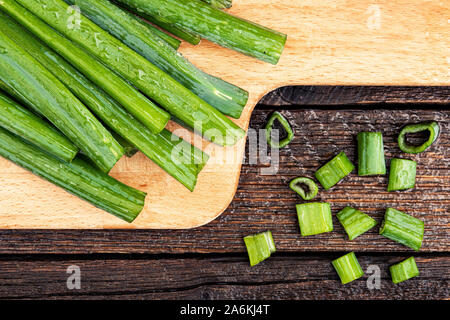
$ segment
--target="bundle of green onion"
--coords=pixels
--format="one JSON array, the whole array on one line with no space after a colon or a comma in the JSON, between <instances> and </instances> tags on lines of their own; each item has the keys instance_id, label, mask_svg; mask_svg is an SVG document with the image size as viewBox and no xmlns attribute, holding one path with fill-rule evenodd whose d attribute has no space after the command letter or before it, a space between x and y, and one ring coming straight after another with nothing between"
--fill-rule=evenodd
<instances>
[{"instance_id":1,"label":"bundle of green onion","mask_svg":"<svg viewBox=\"0 0 450 320\"><path fill-rule=\"evenodd\" d=\"M123 155L131 156L139 150L192 192L195 188L199 174L210 157L165 129L170 118L179 120L189 127L198 131L204 138L221 145L233 145L245 136L245 132L227 117L239 118L248 100L248 92L200 70L177 52L181 42L176 38L123 9L119 5L140 9L139 14L194 44L205 38L265 61L276 63L280 57L286 40L285 35L230 15L220 9L231 7L231 0L135 1L76 0L1 0L0 6L0 132L9 143L1 143L0 154L17 164L58 185L101 208L129 222L133 221L143 209L145 194L125 186L107 175Z\"/></svg>"}]
</instances>

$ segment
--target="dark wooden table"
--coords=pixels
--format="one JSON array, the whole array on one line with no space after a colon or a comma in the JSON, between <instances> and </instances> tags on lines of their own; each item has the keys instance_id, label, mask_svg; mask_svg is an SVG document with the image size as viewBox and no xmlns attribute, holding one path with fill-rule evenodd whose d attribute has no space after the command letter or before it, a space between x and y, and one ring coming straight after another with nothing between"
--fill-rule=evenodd
<instances>
[{"instance_id":1,"label":"dark wooden table","mask_svg":"<svg viewBox=\"0 0 450 320\"><path fill-rule=\"evenodd\" d=\"M261 128L270 112L277 109L290 119L297 135L289 147L281 150L279 174L265 177L259 173L264 164L244 165L238 191L233 202L222 216L208 225L193 230L133 231L111 230L60 231L50 230L0 230L0 298L74 298L91 299L95 298L118 299L122 298L177 299L450 299L450 240L450 169L450 87L407 88L403 87L297 87L281 89L265 97L255 111L251 123L251 128ZM380 130L384 133L387 157L402 156L394 140L399 127L406 123L432 119L439 120L443 130L437 145L424 154L408 157L418 161L417 189L394 193L386 193L386 177L361 178L353 174L330 192L321 191L317 200L331 202L334 214L346 205L358 207L381 222L386 206L392 206L425 220L425 238L422 250L417 253L380 236L375 228L352 242L347 241L344 231L335 218L333 233L304 238L300 237L294 205L302 201L287 187L288 180L300 175L312 175L315 169L341 149L351 158L355 157L354 135L361 130ZM361 279L345 286L341 285L330 261L351 250L355 251L364 270L374 264L381 271L381 289L367 288L368 274ZM242 239L245 235L271 229L278 249L274 256L254 268L250 268ZM391 284L388 266L412 255L415 256L421 273L419 277L398 285ZM67 267L77 265L81 271L81 290L69 290L66 285Z\"/></svg>"}]
</instances>

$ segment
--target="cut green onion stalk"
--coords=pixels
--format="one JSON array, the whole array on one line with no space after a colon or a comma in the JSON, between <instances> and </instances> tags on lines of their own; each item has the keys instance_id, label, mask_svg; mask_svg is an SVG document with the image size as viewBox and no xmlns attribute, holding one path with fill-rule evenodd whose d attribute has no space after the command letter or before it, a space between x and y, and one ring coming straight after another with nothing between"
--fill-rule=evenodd
<instances>
[{"instance_id":1,"label":"cut green onion stalk","mask_svg":"<svg viewBox=\"0 0 450 320\"><path fill-rule=\"evenodd\" d=\"M266 138L268 143L271 147L278 148L282 148L288 145L292 141L294 137L294 133L290 124L286 118L279 112L275 110L271 115L265 127L266 133ZM273 127L276 120L281 124L287 135L285 138L280 141L275 141L272 133L274 129ZM280 138L278 135L278 140Z\"/></svg>"},{"instance_id":2,"label":"cut green onion stalk","mask_svg":"<svg viewBox=\"0 0 450 320\"><path fill-rule=\"evenodd\" d=\"M299 223L302 236L307 236L320 234L333 231L333 225L332 220L331 209L330 204L326 203L307 203L305 204L297 204L296 206Z\"/></svg>"},{"instance_id":3,"label":"cut green onion stalk","mask_svg":"<svg viewBox=\"0 0 450 320\"><path fill-rule=\"evenodd\" d=\"M354 209L350 207L346 207L337 214L337 218L343 226L347 234L348 234L349 240L352 240L374 227L377 223L375 220L366 214L358 210Z\"/></svg>"},{"instance_id":4,"label":"cut green onion stalk","mask_svg":"<svg viewBox=\"0 0 450 320\"><path fill-rule=\"evenodd\" d=\"M342 284L346 284L355 280L363 276L364 273L353 251L331 262L338 274L342 283Z\"/></svg>"},{"instance_id":5,"label":"cut green onion stalk","mask_svg":"<svg viewBox=\"0 0 450 320\"><path fill-rule=\"evenodd\" d=\"M424 222L405 213L392 208L387 208L385 215L384 220L380 229L380 234L388 238L411 248L417 251L421 248L424 232Z\"/></svg>"},{"instance_id":6,"label":"cut green onion stalk","mask_svg":"<svg viewBox=\"0 0 450 320\"><path fill-rule=\"evenodd\" d=\"M50 121L102 170L108 173L124 153L121 146L84 105L50 72L23 49L20 45L8 37L14 34L7 35L4 29L0 27L0 79L16 91L24 95L38 107L38 112L43 115ZM0 2L0 8L4 6L5 2Z\"/></svg>"},{"instance_id":7,"label":"cut green onion stalk","mask_svg":"<svg viewBox=\"0 0 450 320\"><path fill-rule=\"evenodd\" d=\"M239 118L248 100L248 92L219 79L211 79L212 76L206 74L198 69L174 49L170 46L162 41L158 36L148 32L142 21L137 21L135 16L125 11L106 0L66 0L66 2L73 4L79 7L84 15L123 42L168 74L174 78L194 93L217 109L225 114L235 118Z\"/></svg>"},{"instance_id":8,"label":"cut green onion stalk","mask_svg":"<svg viewBox=\"0 0 450 320\"><path fill-rule=\"evenodd\" d=\"M272 235L270 231L265 232L261 233L244 237L244 240L247 250L250 261L250 265L254 266L261 262L270 257L272 253L276 252L275 244Z\"/></svg>"},{"instance_id":9,"label":"cut green onion stalk","mask_svg":"<svg viewBox=\"0 0 450 320\"><path fill-rule=\"evenodd\" d=\"M406 153L411 153L415 154L423 152L433 144L438 138L440 131L439 125L435 120L430 122L426 122L417 124L408 125L403 128L400 133L398 139L399 148ZM417 146L414 146L407 143L407 134L423 132L428 130L429 136L428 140L421 145Z\"/></svg>"},{"instance_id":10,"label":"cut green onion stalk","mask_svg":"<svg viewBox=\"0 0 450 320\"><path fill-rule=\"evenodd\" d=\"M213 7L199 0L156 0L152 1L140 0L118 0L119 2L152 16L156 16L165 22L193 33L218 44L259 59L273 64L277 64L283 51L287 36L281 33L234 16Z\"/></svg>"},{"instance_id":11,"label":"cut green onion stalk","mask_svg":"<svg viewBox=\"0 0 450 320\"><path fill-rule=\"evenodd\" d=\"M71 193L116 216L128 222L132 222L139 214L143 210L146 194L142 192L127 186L95 168L87 162L77 157L70 163L64 162L42 151L36 147L29 144L18 137L0 128L0 155L20 166L66 190Z\"/></svg>"},{"instance_id":12,"label":"cut green onion stalk","mask_svg":"<svg viewBox=\"0 0 450 320\"><path fill-rule=\"evenodd\" d=\"M289 185L291 189L301 196L303 200L311 200L315 198L318 192L318 187L316 183L311 179L306 177L299 177L292 180Z\"/></svg>"},{"instance_id":13,"label":"cut green onion stalk","mask_svg":"<svg viewBox=\"0 0 450 320\"><path fill-rule=\"evenodd\" d=\"M341 152L330 161L326 164L316 171L315 175L317 179L321 184L326 191L335 185L354 170L354 166L348 158L344 152Z\"/></svg>"},{"instance_id":14,"label":"cut green onion stalk","mask_svg":"<svg viewBox=\"0 0 450 320\"><path fill-rule=\"evenodd\" d=\"M0 126L53 155L60 159L68 162L72 161L78 152L78 148L73 145L70 141L47 122L21 106L0 92Z\"/></svg>"},{"instance_id":15,"label":"cut green onion stalk","mask_svg":"<svg viewBox=\"0 0 450 320\"><path fill-rule=\"evenodd\" d=\"M383 137L381 132L361 132L357 134L358 148L358 175L360 176L381 175L386 173L386 169L385 160L384 150Z\"/></svg>"},{"instance_id":16,"label":"cut green onion stalk","mask_svg":"<svg viewBox=\"0 0 450 320\"><path fill-rule=\"evenodd\" d=\"M393 283L396 284L407 280L417 276L419 275L419 271L416 264L414 257L411 257L401 262L390 267L390 271Z\"/></svg>"},{"instance_id":17,"label":"cut green onion stalk","mask_svg":"<svg viewBox=\"0 0 450 320\"><path fill-rule=\"evenodd\" d=\"M178 137L174 136L165 129L158 135L153 134L145 125L138 121L102 90L91 82L74 68L65 60L46 46L21 26L0 12L0 27L14 35L15 39L20 42L25 50L54 74L82 101L100 118L110 131L121 137L119 143L127 148L129 156L134 153L136 148L140 150L154 162L192 191L195 187L199 170L199 164L203 167L203 160L195 162L191 158L191 154L198 154L206 162L208 158L202 151L195 148L183 140L179 141ZM176 152L177 148L184 152Z\"/></svg>"},{"instance_id":18,"label":"cut green onion stalk","mask_svg":"<svg viewBox=\"0 0 450 320\"><path fill-rule=\"evenodd\" d=\"M220 9L224 9L231 8L232 6L232 0L202 0L205 2L216 8Z\"/></svg>"},{"instance_id":19,"label":"cut green onion stalk","mask_svg":"<svg viewBox=\"0 0 450 320\"><path fill-rule=\"evenodd\" d=\"M411 160L395 158L391 160L389 180L388 189L389 193L391 191L404 190L414 188L415 184L417 163Z\"/></svg>"},{"instance_id":20,"label":"cut green onion stalk","mask_svg":"<svg viewBox=\"0 0 450 320\"><path fill-rule=\"evenodd\" d=\"M44 7L39 0L16 0L21 4L68 38L75 42L110 68L121 75L157 103L191 127L200 131L204 137L220 145L233 145L245 136L245 132L224 115L197 96L153 64L91 21L82 15L78 18L81 20L78 28L67 28L67 23L71 18L69 7L63 0L47 0ZM3 3L9 3L13 0L7 0ZM55 19L56 14L59 18Z\"/></svg>"}]
</instances>

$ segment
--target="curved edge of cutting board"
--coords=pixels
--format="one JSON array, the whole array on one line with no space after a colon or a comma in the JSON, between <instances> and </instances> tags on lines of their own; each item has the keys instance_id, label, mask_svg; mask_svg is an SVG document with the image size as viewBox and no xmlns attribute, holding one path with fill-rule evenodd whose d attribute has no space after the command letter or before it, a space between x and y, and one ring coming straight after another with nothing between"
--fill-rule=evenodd
<instances>
[{"instance_id":1,"label":"curved edge of cutting board","mask_svg":"<svg viewBox=\"0 0 450 320\"><path fill-rule=\"evenodd\" d=\"M228 193L228 197L222 200L215 210L211 210L208 212L209 218L202 221L197 224L187 228L182 229L192 229L200 227L206 225L210 223L216 219L221 216L228 207L233 200L236 194L239 185L240 175L243 163L242 161L238 161L236 169L236 173L233 174L234 179L233 188L232 192ZM268 90L267 93L260 93L256 95L250 95L248 104L247 104L240 119L246 119L245 124L240 126L248 131L251 116L255 108L261 99L268 93L279 88L273 88L272 90ZM247 135L238 145L237 149L240 150L237 152L243 154L237 157L241 158L244 154L246 147ZM199 176L199 180L201 180L203 176Z\"/></svg>"}]
</instances>

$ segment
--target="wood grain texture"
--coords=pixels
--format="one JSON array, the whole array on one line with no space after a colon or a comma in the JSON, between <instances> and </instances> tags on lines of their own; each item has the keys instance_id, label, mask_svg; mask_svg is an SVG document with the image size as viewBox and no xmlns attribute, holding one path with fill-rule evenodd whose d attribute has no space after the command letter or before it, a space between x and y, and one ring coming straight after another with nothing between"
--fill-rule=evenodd
<instances>
[{"instance_id":1,"label":"wood grain texture","mask_svg":"<svg viewBox=\"0 0 450 320\"><path fill-rule=\"evenodd\" d=\"M269 93L259 102L260 107L265 105L269 106L287 106L298 105L321 106L326 105L331 106L354 105L358 104L361 107L368 105L380 108L384 104L397 104L397 106L403 105L403 107L418 108L418 104L435 108L440 105L445 108L450 102L450 86L444 87L422 87L400 86L288 86L280 88ZM417 104L414 106L407 106L412 103Z\"/></svg>"},{"instance_id":2,"label":"wood grain texture","mask_svg":"<svg viewBox=\"0 0 450 320\"><path fill-rule=\"evenodd\" d=\"M83 259L72 258L56 259L52 257L10 257L0 258L0 299L7 299L137 299L299 299L303 300L318 299L365 299L369 300L386 299L450 299L450 258L446 256L418 256L416 260L420 272L420 276L395 286L391 281L388 267L408 257L390 255L374 256L356 253L364 272L370 265L379 267L381 276L380 289L368 289L367 280L371 273L345 286L340 284L338 277L330 262L342 253L331 255L320 256L314 255L303 256L299 255L285 256L277 254L255 267L249 267L247 256L180 257L174 258L155 257L127 258L122 257ZM72 265L79 266L81 273L81 290L68 290L66 284L68 275L65 270Z\"/></svg>"},{"instance_id":3,"label":"wood grain texture","mask_svg":"<svg viewBox=\"0 0 450 320\"><path fill-rule=\"evenodd\" d=\"M433 2L425 0L391 1L354 0L316 1L295 0L288 3L278 0L237 0L230 12L288 34L288 40L284 54L276 67L216 46L205 40L198 48L185 44L179 49L193 62L204 70L219 76L250 91L250 100L241 118L236 123L247 129L252 111L257 102L269 91L284 85L302 84L317 85L444 85L450 84L449 63L449 47L450 31L447 18L450 8L446 2ZM4 160L0 160L0 216L0 228L13 229L41 228L64 229L170 228L174 229L195 227L206 223L217 217L231 202L237 186L245 144L243 140L234 147L225 149L206 143L195 143L213 156L201 175L195 192L191 193L140 154L132 159L124 159L112 170L112 175L122 181L148 193L148 200L144 211L133 224L128 224L46 183ZM179 128L173 124L169 127L173 130ZM224 162L225 158L233 160Z\"/></svg>"},{"instance_id":4,"label":"wood grain texture","mask_svg":"<svg viewBox=\"0 0 450 320\"><path fill-rule=\"evenodd\" d=\"M436 145L425 153L409 157L418 161L417 188L409 191L386 193L387 177L358 177L355 173L327 193L321 189L317 200L331 202L334 213L347 205L352 205L366 212L380 222L387 206L392 206L424 220L426 228L422 252L448 252L450 247L449 236L450 218L448 209L450 205L450 136L449 131L450 110L389 110L385 109L361 110L356 109L344 110L310 109L294 108L281 111L292 121L297 136L292 143L280 153L279 174L272 176L264 176L259 173L264 164L244 164L238 191L231 205L221 217L206 226L190 230L163 230L159 231L143 230L128 231L124 230L68 230L64 231L44 230L0 230L0 253L91 253L95 252L134 253L185 253L189 252L206 253L245 252L242 236L268 229L272 230L280 252L355 250L361 251L394 252L411 251L403 246L377 235L377 227L352 242L348 241L342 228L334 217L334 233L301 238L299 232L294 205L302 200L287 187L288 180L300 175L312 176L315 170L340 150L344 150L352 160L355 156L354 134L363 130L381 130L385 138L387 157L402 156L394 141L399 129L405 123L435 119L442 124L442 133ZM256 129L261 128L272 109L265 107L254 112L250 127Z\"/></svg>"}]
</instances>

